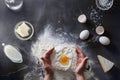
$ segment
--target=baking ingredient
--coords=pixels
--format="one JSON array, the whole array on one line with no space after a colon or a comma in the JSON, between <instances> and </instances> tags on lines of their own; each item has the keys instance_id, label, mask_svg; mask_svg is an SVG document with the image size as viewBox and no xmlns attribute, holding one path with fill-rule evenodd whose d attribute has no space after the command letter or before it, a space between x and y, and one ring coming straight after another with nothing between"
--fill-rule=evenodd
<instances>
[{"instance_id":1,"label":"baking ingredient","mask_svg":"<svg viewBox=\"0 0 120 80\"><path fill-rule=\"evenodd\" d=\"M112 7L113 3L113 0L96 0L96 4L99 9L102 10L108 10Z\"/></svg>"},{"instance_id":2,"label":"baking ingredient","mask_svg":"<svg viewBox=\"0 0 120 80\"><path fill-rule=\"evenodd\" d=\"M114 65L114 63L100 55L97 55L97 57L101 65L101 67L102 67L104 72L108 72L110 69L111 71L111 69Z\"/></svg>"},{"instance_id":3,"label":"baking ingredient","mask_svg":"<svg viewBox=\"0 0 120 80\"><path fill-rule=\"evenodd\" d=\"M84 40L88 39L88 38L90 34L88 30L83 30L80 34L79 36L81 40Z\"/></svg>"},{"instance_id":4,"label":"baking ingredient","mask_svg":"<svg viewBox=\"0 0 120 80\"><path fill-rule=\"evenodd\" d=\"M103 45L109 45L110 43L110 39L109 38L105 36L101 36L99 39L99 42Z\"/></svg>"},{"instance_id":5,"label":"baking ingredient","mask_svg":"<svg viewBox=\"0 0 120 80\"><path fill-rule=\"evenodd\" d=\"M69 64L69 60L66 54L62 54L60 57L59 62L63 65L68 65Z\"/></svg>"},{"instance_id":6,"label":"baking ingredient","mask_svg":"<svg viewBox=\"0 0 120 80\"><path fill-rule=\"evenodd\" d=\"M22 63L23 61L22 55L21 54L18 49L11 45L5 45L4 48L4 52L5 54L12 62L17 63Z\"/></svg>"},{"instance_id":7,"label":"baking ingredient","mask_svg":"<svg viewBox=\"0 0 120 80\"><path fill-rule=\"evenodd\" d=\"M78 21L81 23L85 23L87 20L87 18L85 14L82 14L78 17Z\"/></svg>"},{"instance_id":8,"label":"baking ingredient","mask_svg":"<svg viewBox=\"0 0 120 80\"><path fill-rule=\"evenodd\" d=\"M99 26L96 28L96 32L98 35L102 35L104 33L104 29L103 26Z\"/></svg>"},{"instance_id":9,"label":"baking ingredient","mask_svg":"<svg viewBox=\"0 0 120 80\"><path fill-rule=\"evenodd\" d=\"M51 56L51 58L53 61L52 57L54 57L53 54L54 54L58 55L60 51L64 49L65 45L67 46L67 45L71 46L67 48L67 49L72 47L74 44L75 46L75 42L73 41L75 41L77 40L74 40L78 38L76 35L74 35L72 36L73 40L72 42L72 40L69 41L69 33L67 33L61 28L55 29L57 30L52 30L53 26L49 24L48 24L44 26L45 29L43 31L38 37L38 38L35 43L32 44L31 49L32 52L31 53L36 57L39 59L45 52L54 47L55 48ZM76 65L75 60L72 61L75 61L71 63L71 56L74 54L67 54L66 51L62 53L64 53L64 55L65 53L69 61L69 62L70 63L66 66L63 65L59 62L60 58L61 55L57 56L56 57L54 61L58 60L57 61L59 64L61 68L61 66L63 67L62 69L62 70L58 70L58 66L57 65L57 69L54 69L54 80L75 80L75 77L73 71L70 70L72 69L74 69L75 66L72 67L74 68L70 67L72 68L69 67L69 64ZM34 80L34 78L38 78L37 80L43 80L39 78L37 77L38 73L37 73L28 72L26 76L25 74L25 79L23 80L32 80L32 79ZM89 72L89 74L86 70L85 73L86 71L85 76L86 80L88 79L89 80L93 80L94 77L94 80L98 80L100 79L96 79L94 72ZM81 44L81 48L84 49L85 49L86 44L85 46L85 44ZM67 67L68 68L70 69L67 69L66 71L64 70L63 69ZM84 53L90 53L86 50L85 50L86 52ZM71 50L70 48L70 50L74 51L73 47ZM93 65L92 68L95 67L97 67ZM53 36L53 35L57 35L58 36ZM66 57L63 57L63 59L66 58ZM61 46L64 45L63 47ZM66 37L67 35L68 37ZM75 37L76 37L75 39L74 38ZM53 66L53 62L52 65ZM38 70L36 71L38 72ZM75 57L75 54L74 55ZM55 68L55 65L54 67Z\"/></svg>"},{"instance_id":10,"label":"baking ingredient","mask_svg":"<svg viewBox=\"0 0 120 80\"><path fill-rule=\"evenodd\" d=\"M103 19L103 15L101 15L101 11L97 9L92 6L89 8L88 9L88 14L91 14L89 16L91 21L95 24L95 26L101 25L103 22L102 17ZM90 11L89 12L89 10L90 10Z\"/></svg>"},{"instance_id":11,"label":"baking ingredient","mask_svg":"<svg viewBox=\"0 0 120 80\"><path fill-rule=\"evenodd\" d=\"M77 55L75 51L74 45L62 44L60 44L56 46L54 52L51 57L52 63L52 65L55 69L67 71L65 70L74 70L74 69L76 65L77 59Z\"/></svg>"},{"instance_id":12,"label":"baking ingredient","mask_svg":"<svg viewBox=\"0 0 120 80\"><path fill-rule=\"evenodd\" d=\"M17 34L18 34L22 37L26 37L30 35L29 32L30 28L25 22L21 22L23 23L17 27L19 28L16 29Z\"/></svg>"},{"instance_id":13,"label":"baking ingredient","mask_svg":"<svg viewBox=\"0 0 120 80\"><path fill-rule=\"evenodd\" d=\"M52 30L53 25L52 27L50 24L48 24L43 32L43 33L40 34L40 36L38 36L38 38L34 44L32 46L32 54L38 58L38 59L42 56L43 56L44 53L50 49L54 47L55 48L54 51L56 51L52 53L51 57L52 61L51 60L52 64L53 67L53 58L55 62L57 59L57 61L60 66L60 67L57 66L59 65L55 66L54 65L54 76L55 80L65 80L63 79L67 80L71 80L75 79L75 77L73 71L69 71L72 69L74 69L75 66L73 66L73 68L70 66L69 65L71 65L71 58L72 60L71 55L70 53L68 56L68 52L67 54L65 50L64 55L65 53L69 61L68 65L64 65L66 66L63 65L59 62L60 58L61 55L58 55L61 50L65 48L60 46L62 46L62 44L65 45L76 45L72 43L68 41L67 42L67 37L63 37L64 36L63 32L60 31L59 33L58 31L59 35L62 35L62 37L58 37L59 36L54 37L53 34L54 34L54 30ZM75 61L75 59L73 63L72 61L72 63L76 65ZM58 68L60 68L62 70L58 70ZM53 55L55 54L58 56ZM73 52L73 47L72 50ZM57 67L57 69L55 68L56 67ZM64 72L63 70L64 68ZM29 74L31 74L30 72ZM67 44L64 44L65 43ZM65 71L66 70L68 71Z\"/></svg>"}]
</instances>

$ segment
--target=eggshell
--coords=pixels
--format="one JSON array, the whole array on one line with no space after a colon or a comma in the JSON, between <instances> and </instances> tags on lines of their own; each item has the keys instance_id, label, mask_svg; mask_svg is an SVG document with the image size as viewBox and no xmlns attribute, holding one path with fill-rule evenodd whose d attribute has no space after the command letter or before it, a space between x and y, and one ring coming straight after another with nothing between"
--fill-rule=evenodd
<instances>
[{"instance_id":1,"label":"eggshell","mask_svg":"<svg viewBox=\"0 0 120 80\"><path fill-rule=\"evenodd\" d=\"M5 54L12 62L17 63L22 63L23 61L21 53L18 51L19 50L14 47L15 46L9 45L5 45L4 48L4 52Z\"/></svg>"},{"instance_id":2,"label":"eggshell","mask_svg":"<svg viewBox=\"0 0 120 80\"><path fill-rule=\"evenodd\" d=\"M104 33L104 29L103 26L98 26L95 31L97 31L95 32L99 35L102 35Z\"/></svg>"},{"instance_id":3,"label":"eggshell","mask_svg":"<svg viewBox=\"0 0 120 80\"><path fill-rule=\"evenodd\" d=\"M59 44L61 45L56 46L53 53L52 52L51 59L52 65L54 69L66 71L69 70L74 70L76 66L77 60L77 55L75 50L74 45L63 44ZM60 59L61 55L63 55L64 54L68 57L69 63L67 65L63 65L60 63Z\"/></svg>"},{"instance_id":4,"label":"eggshell","mask_svg":"<svg viewBox=\"0 0 120 80\"><path fill-rule=\"evenodd\" d=\"M99 42L103 45L109 45L110 43L110 39L109 38L105 36L101 36L99 39Z\"/></svg>"},{"instance_id":5,"label":"eggshell","mask_svg":"<svg viewBox=\"0 0 120 80\"><path fill-rule=\"evenodd\" d=\"M78 21L81 23L85 23L87 20L87 18L85 14L82 14L78 17Z\"/></svg>"},{"instance_id":6,"label":"eggshell","mask_svg":"<svg viewBox=\"0 0 120 80\"><path fill-rule=\"evenodd\" d=\"M89 36L90 34L88 30L83 30L80 34L79 36L81 40L86 40Z\"/></svg>"}]
</instances>

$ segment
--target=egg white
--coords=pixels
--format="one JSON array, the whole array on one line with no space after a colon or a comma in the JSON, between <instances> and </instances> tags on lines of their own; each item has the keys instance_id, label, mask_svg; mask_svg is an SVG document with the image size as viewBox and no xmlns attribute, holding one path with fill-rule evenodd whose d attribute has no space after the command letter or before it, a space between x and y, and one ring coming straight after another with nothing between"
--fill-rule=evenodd
<instances>
[{"instance_id":1,"label":"egg white","mask_svg":"<svg viewBox=\"0 0 120 80\"><path fill-rule=\"evenodd\" d=\"M71 70L75 68L77 59L77 55L75 51L75 49L73 45L58 45L60 46L56 46L53 54L51 55L52 65L55 69L67 71L65 70ZM60 60L60 58L63 53L64 51L64 53L68 58L69 62L68 65L62 65L59 60ZM62 53L62 51L63 51L63 52Z\"/></svg>"}]
</instances>

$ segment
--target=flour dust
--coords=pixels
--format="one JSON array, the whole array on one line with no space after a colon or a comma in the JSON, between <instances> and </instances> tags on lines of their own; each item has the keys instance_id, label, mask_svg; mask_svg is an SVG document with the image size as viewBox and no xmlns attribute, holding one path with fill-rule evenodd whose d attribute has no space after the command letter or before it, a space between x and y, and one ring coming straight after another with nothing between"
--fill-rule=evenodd
<instances>
[{"instance_id":1,"label":"flour dust","mask_svg":"<svg viewBox=\"0 0 120 80\"><path fill-rule=\"evenodd\" d=\"M58 45L59 44L63 44L65 43L71 45L75 45L74 38L72 42L69 42L69 38L65 37L65 36L69 34L70 35L75 36L72 34L70 34L63 31L62 28L59 28L55 30L53 30L51 25L49 24L47 25L46 25L44 30L43 33L41 33L38 37L37 41L34 43L33 43L31 48L32 52L31 52L33 56L36 56L34 57L39 58L36 60L40 60L38 59L45 53L43 52L45 52L50 49ZM37 67L34 68L34 69L29 72L24 76L24 80L43 80L43 78L44 72L41 66ZM75 76L74 76L73 72L68 72L54 71L55 75L56 76L54 80L75 80ZM94 76L94 72L92 71L92 67L91 70L87 71L86 69L85 74L86 80L100 80L98 79L95 77ZM79 46L82 47L82 46L83 45ZM92 63L94 62L92 61L91 61ZM64 75L61 74L64 73Z\"/></svg>"}]
</instances>

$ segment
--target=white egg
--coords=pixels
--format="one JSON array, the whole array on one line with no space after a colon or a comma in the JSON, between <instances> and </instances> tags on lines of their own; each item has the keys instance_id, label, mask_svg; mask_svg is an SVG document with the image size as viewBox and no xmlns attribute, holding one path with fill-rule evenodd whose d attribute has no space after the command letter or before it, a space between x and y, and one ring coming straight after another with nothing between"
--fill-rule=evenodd
<instances>
[{"instance_id":1,"label":"white egg","mask_svg":"<svg viewBox=\"0 0 120 80\"><path fill-rule=\"evenodd\" d=\"M90 34L88 30L83 30L80 34L79 36L81 40L86 40L89 36Z\"/></svg>"},{"instance_id":2,"label":"white egg","mask_svg":"<svg viewBox=\"0 0 120 80\"><path fill-rule=\"evenodd\" d=\"M87 20L87 18L85 14L82 14L78 17L78 21L81 23L85 23Z\"/></svg>"},{"instance_id":3,"label":"white egg","mask_svg":"<svg viewBox=\"0 0 120 80\"><path fill-rule=\"evenodd\" d=\"M110 43L110 39L109 38L105 36L101 36L99 39L99 42L103 45L109 45Z\"/></svg>"},{"instance_id":4,"label":"white egg","mask_svg":"<svg viewBox=\"0 0 120 80\"><path fill-rule=\"evenodd\" d=\"M23 59L21 54L18 50L18 48L17 50L14 46L10 45L5 45L4 48L4 52L5 54L12 62L17 63L22 63L23 61Z\"/></svg>"}]
</instances>

